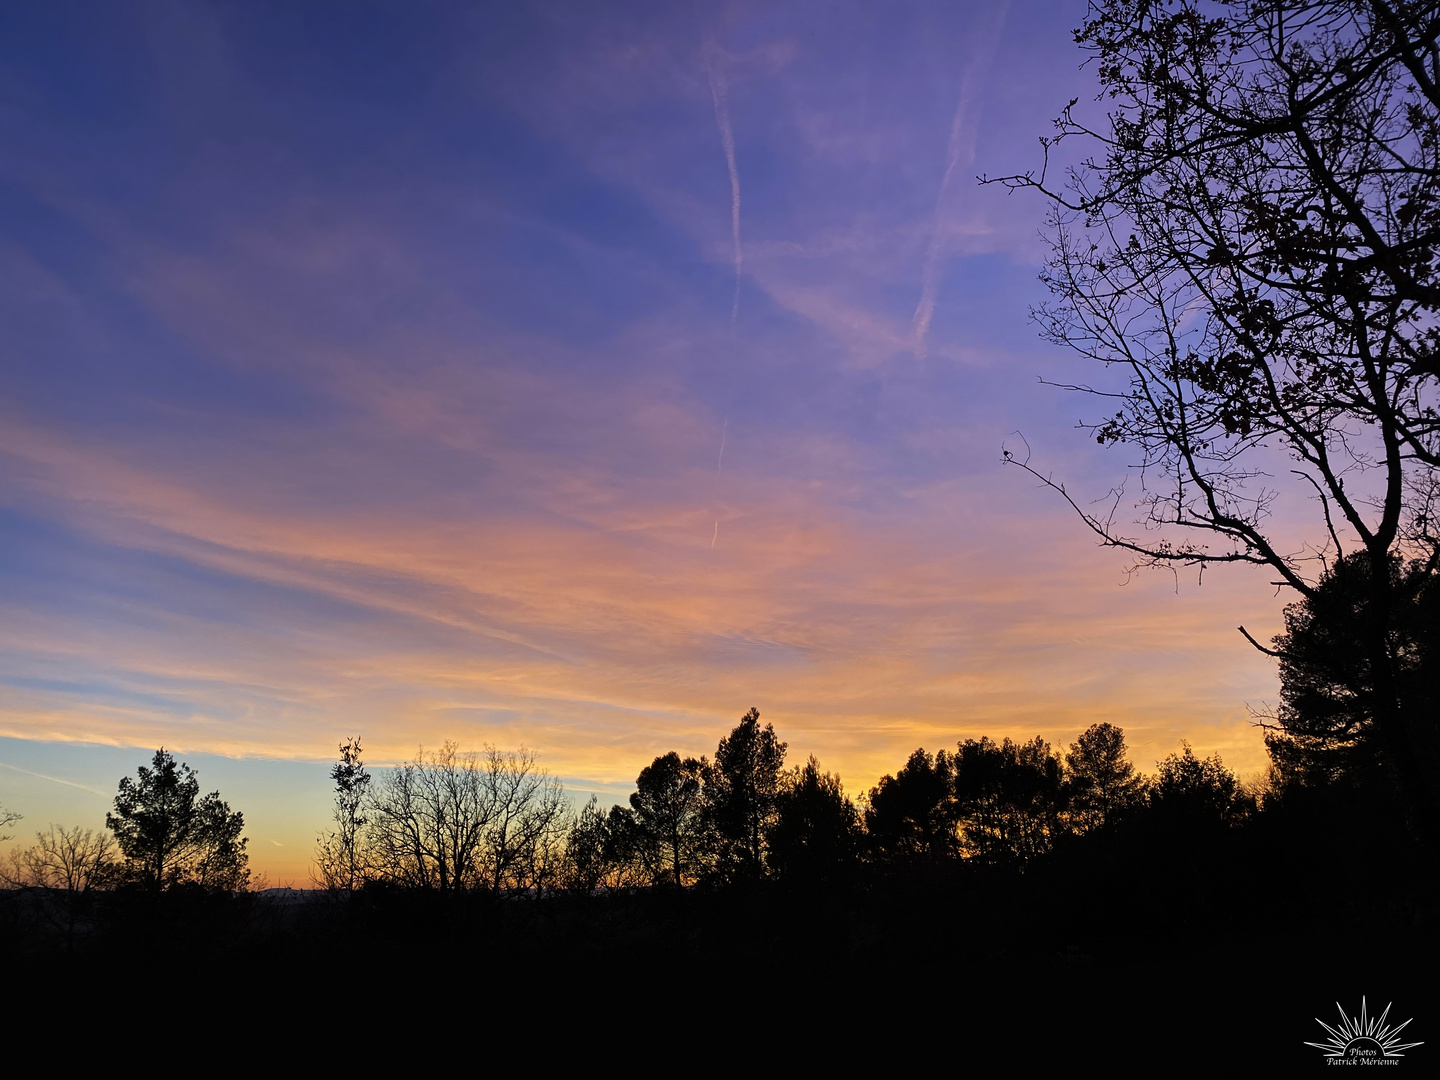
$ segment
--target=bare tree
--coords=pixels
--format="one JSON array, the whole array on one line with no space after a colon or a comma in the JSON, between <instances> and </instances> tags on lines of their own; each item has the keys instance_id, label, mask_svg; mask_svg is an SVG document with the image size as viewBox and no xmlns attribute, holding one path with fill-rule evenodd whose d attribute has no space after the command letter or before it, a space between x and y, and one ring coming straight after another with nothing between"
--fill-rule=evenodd
<instances>
[{"instance_id":1,"label":"bare tree","mask_svg":"<svg viewBox=\"0 0 1440 1080\"><path fill-rule=\"evenodd\" d=\"M367 869L380 880L415 888L449 891L475 887L484 836L495 814L494 796L486 772L474 752L462 754L455 743L446 741L438 751L418 750L416 757L383 775L371 798L365 836Z\"/></svg>"},{"instance_id":2,"label":"bare tree","mask_svg":"<svg viewBox=\"0 0 1440 1080\"><path fill-rule=\"evenodd\" d=\"M1044 151L1079 140L1093 153L1056 184L1042 171L1001 181L1049 196L1051 257L1044 278L1055 299L1037 314L1046 337L1124 375L1124 384L1071 386L1102 401L1105 413L1088 427L1097 441L1133 449L1131 473L1098 511L1011 449L1004 456L1052 486L1105 544L1126 550L1143 566L1247 563L1266 567L1305 601L1352 551L1369 562L1365 654L1373 733L1433 832L1440 800L1440 754L1435 717L1404 709L1396 688L1394 559L1412 560L1426 576L1440 572L1436 511L1440 477L1440 3L1399 0L1179 0L1172 4L1108 0L1095 6L1076 39L1096 63L1108 119L1087 126L1067 107ZM1276 526L1277 499L1291 491L1313 502L1309 535L1286 537ZM1133 499L1143 531L1126 528L1126 498Z\"/></svg>"},{"instance_id":3,"label":"bare tree","mask_svg":"<svg viewBox=\"0 0 1440 1080\"><path fill-rule=\"evenodd\" d=\"M6 842L13 838L13 834L5 831L9 826L22 819L23 815L17 812L9 810L0 804L0 843Z\"/></svg>"},{"instance_id":4,"label":"bare tree","mask_svg":"<svg viewBox=\"0 0 1440 1080\"><path fill-rule=\"evenodd\" d=\"M555 883L560 875L564 838L569 831L568 806L560 783L538 766L533 752L503 752L488 746L483 753L461 752L456 744L448 741L437 751L418 750L416 757L383 775L366 804L362 859L368 877L408 887L448 892L484 888L500 891L539 889Z\"/></svg>"},{"instance_id":5,"label":"bare tree","mask_svg":"<svg viewBox=\"0 0 1440 1080\"><path fill-rule=\"evenodd\" d=\"M559 782L538 766L534 753L523 748L517 752L503 752L488 746L485 753L487 776L493 796L494 813L481 851L491 889L526 890L556 885L565 836L569 831L569 805Z\"/></svg>"},{"instance_id":6,"label":"bare tree","mask_svg":"<svg viewBox=\"0 0 1440 1080\"><path fill-rule=\"evenodd\" d=\"M48 831L36 833L36 844L11 856L11 880L22 887L43 889L70 894L81 894L113 883L118 869L116 844L106 832L52 825Z\"/></svg>"},{"instance_id":7,"label":"bare tree","mask_svg":"<svg viewBox=\"0 0 1440 1080\"><path fill-rule=\"evenodd\" d=\"M71 947L93 891L113 885L119 878L118 852L113 837L102 831L52 825L48 831L37 832L35 845L12 854L7 878L12 887L34 891L40 895L34 908L64 937L67 948Z\"/></svg>"}]
</instances>

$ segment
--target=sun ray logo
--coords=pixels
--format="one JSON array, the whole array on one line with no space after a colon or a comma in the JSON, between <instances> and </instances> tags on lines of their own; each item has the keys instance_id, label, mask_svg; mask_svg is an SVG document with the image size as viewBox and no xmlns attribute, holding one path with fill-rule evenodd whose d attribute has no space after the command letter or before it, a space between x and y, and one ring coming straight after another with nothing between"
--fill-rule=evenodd
<instances>
[{"instance_id":1,"label":"sun ray logo","mask_svg":"<svg viewBox=\"0 0 1440 1080\"><path fill-rule=\"evenodd\" d=\"M1332 1027L1316 1017L1317 1021L1331 1036L1326 1042L1305 1042L1305 1044L1323 1050L1330 1063L1363 1064L1392 1064L1403 1055L1404 1050L1423 1045L1423 1042L1400 1043L1400 1033L1414 1018L1392 1027L1386 1021L1393 1002L1389 1004L1378 1018L1368 1016L1365 998L1363 996L1359 1016L1349 1017L1337 1001L1336 1006L1340 1014L1339 1027Z\"/></svg>"}]
</instances>

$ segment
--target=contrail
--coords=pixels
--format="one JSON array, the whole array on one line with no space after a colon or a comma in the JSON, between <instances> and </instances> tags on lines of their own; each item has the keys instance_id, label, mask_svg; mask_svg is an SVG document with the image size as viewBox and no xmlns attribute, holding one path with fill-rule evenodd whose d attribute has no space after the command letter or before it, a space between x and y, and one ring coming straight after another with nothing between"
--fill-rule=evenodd
<instances>
[{"instance_id":1,"label":"contrail","mask_svg":"<svg viewBox=\"0 0 1440 1080\"><path fill-rule=\"evenodd\" d=\"M728 87L719 46L713 37L705 31L701 20L698 0L695 5L697 21L701 21L702 37L702 56L711 93L716 123L726 160L731 192L731 217L734 275L734 284L730 322L732 339L738 319L739 304L743 269L743 254L740 235L741 193L734 138L728 106ZM723 458L728 432L728 414L722 427L722 437L717 457L717 475L723 471ZM710 549L714 548L718 540L718 518L714 524Z\"/></svg>"},{"instance_id":2,"label":"contrail","mask_svg":"<svg viewBox=\"0 0 1440 1080\"><path fill-rule=\"evenodd\" d=\"M5 762L0 762L0 766L24 774L51 781L63 785L80 789L105 798L109 798L111 794L93 788L86 785L15 766Z\"/></svg>"},{"instance_id":3,"label":"contrail","mask_svg":"<svg viewBox=\"0 0 1440 1080\"><path fill-rule=\"evenodd\" d=\"M974 161L976 126L973 107L997 51L1010 0L1005 0L999 6L989 26L984 29L975 53L963 74L960 94L949 135L946 164L937 198L923 275L921 296L912 320L916 355L924 359L927 351L926 339L933 314L938 286L938 271L943 229L943 213L950 180L963 159L967 167Z\"/></svg>"},{"instance_id":4,"label":"contrail","mask_svg":"<svg viewBox=\"0 0 1440 1080\"><path fill-rule=\"evenodd\" d=\"M731 207L735 278L731 323L737 321L743 260L740 238L740 208L741 202L740 183L736 161L734 138L728 108L728 87L723 69L717 62L718 47L711 38L706 37L702 48L716 119L727 164L731 188Z\"/></svg>"}]
</instances>

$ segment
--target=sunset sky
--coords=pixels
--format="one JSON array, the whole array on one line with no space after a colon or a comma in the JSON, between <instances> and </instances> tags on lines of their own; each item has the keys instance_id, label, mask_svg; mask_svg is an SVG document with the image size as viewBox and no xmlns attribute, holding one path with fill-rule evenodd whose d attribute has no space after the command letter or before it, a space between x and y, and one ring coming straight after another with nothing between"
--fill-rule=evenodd
<instances>
[{"instance_id":1,"label":"sunset sky","mask_svg":"<svg viewBox=\"0 0 1440 1080\"><path fill-rule=\"evenodd\" d=\"M1100 719L1123 725L1141 769L1188 741L1248 775L1265 761L1248 709L1275 698L1274 668L1235 632L1277 633L1282 603L1261 572L1127 573L1059 499L1000 456L1028 442L1034 462L1088 501L1124 481L1131 458L1076 429L1098 406L1041 382L1107 379L1039 338L1028 311L1042 300L1044 201L974 180L1038 166L1038 138L1070 97L1093 109L1095 80L1071 38L1087 4L1069 3L289 3L12 4L0 16L0 801L23 814L22 838L52 822L100 826L117 781L163 743L247 816L253 866L278 881L306 884L310 846L328 811L327 764L340 738L359 733L375 765L445 741L528 748L573 791L621 800L639 769L664 750L706 753L751 705L789 742L792 762L813 753L857 795L921 745L935 751L966 737L1037 735L1063 745Z\"/></svg>"}]
</instances>

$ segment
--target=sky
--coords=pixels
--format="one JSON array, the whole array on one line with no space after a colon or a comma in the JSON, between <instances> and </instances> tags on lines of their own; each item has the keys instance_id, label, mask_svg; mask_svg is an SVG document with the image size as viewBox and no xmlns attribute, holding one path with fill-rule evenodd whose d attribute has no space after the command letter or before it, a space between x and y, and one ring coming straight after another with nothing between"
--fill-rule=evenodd
<instances>
[{"instance_id":1,"label":"sky","mask_svg":"<svg viewBox=\"0 0 1440 1080\"><path fill-rule=\"evenodd\" d=\"M358 733L376 765L443 742L532 749L572 792L622 800L639 770L663 752L706 753L754 705L801 760L813 753L857 795L922 745L933 751L982 734L1071 741L1092 722L1119 723L1142 770L1187 741L1248 775L1266 760L1252 713L1277 695L1273 666L1235 632L1278 633L1283 602L1261 572L1129 573L1054 494L1001 458L1008 446L1088 501L1128 479L1126 448L1101 448L1080 428L1096 404L1046 384L1107 378L1039 338L1029 311L1043 301L1044 200L975 180L1035 168L1052 119L1072 97L1094 112L1095 78L1072 40L1085 2L821 3L195 3L6 5L0 35L0 803L25 815L20 838L52 821L99 827L118 780L165 745L247 816L253 865L275 882L305 884L337 742Z\"/></svg>"}]
</instances>

